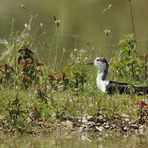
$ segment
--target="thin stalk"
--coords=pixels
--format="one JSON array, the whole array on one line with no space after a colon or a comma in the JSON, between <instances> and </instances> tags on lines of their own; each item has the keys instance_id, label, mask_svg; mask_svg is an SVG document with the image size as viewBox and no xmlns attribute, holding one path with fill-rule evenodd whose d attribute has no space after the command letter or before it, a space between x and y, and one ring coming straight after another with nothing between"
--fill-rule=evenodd
<instances>
[{"instance_id":1,"label":"thin stalk","mask_svg":"<svg viewBox=\"0 0 148 148\"><path fill-rule=\"evenodd\" d=\"M134 68L134 62L132 62L131 67L132 75L133 81L135 79L135 75Z\"/></svg>"},{"instance_id":2,"label":"thin stalk","mask_svg":"<svg viewBox=\"0 0 148 148\"><path fill-rule=\"evenodd\" d=\"M148 68L147 64L148 60L148 55L145 55L145 65L144 63L145 67L144 66L145 70L145 79L147 82L148 76L148 72L147 74Z\"/></svg>"},{"instance_id":3,"label":"thin stalk","mask_svg":"<svg viewBox=\"0 0 148 148\"><path fill-rule=\"evenodd\" d=\"M8 50L1 54L3 55L1 56L0 59L1 61L4 57L5 58L6 55L10 54L14 47L17 42L21 39L24 34L28 29L27 27L22 31L21 35L14 41L14 43L7 49ZM30 25L33 19L33 16L31 16L30 21L29 19L28 25Z\"/></svg>"},{"instance_id":4,"label":"thin stalk","mask_svg":"<svg viewBox=\"0 0 148 148\"><path fill-rule=\"evenodd\" d=\"M132 9L131 0L127 0L129 1L129 4L130 12L132 24L132 29L135 39L136 39L135 27L134 22L133 10Z\"/></svg>"},{"instance_id":5,"label":"thin stalk","mask_svg":"<svg viewBox=\"0 0 148 148\"><path fill-rule=\"evenodd\" d=\"M51 56L52 52L52 48L51 50L52 44L54 44L54 42L56 38L56 37L58 34L58 30L56 30L53 35L53 36L50 41L49 41L47 45L45 45L45 47L48 51L48 58L49 56L47 63L50 63L51 62L51 58L53 60L51 57L53 56ZM52 64L53 64L53 63L52 62ZM50 66L51 66L51 65L50 64Z\"/></svg>"},{"instance_id":6,"label":"thin stalk","mask_svg":"<svg viewBox=\"0 0 148 148\"><path fill-rule=\"evenodd\" d=\"M55 69L59 70L59 69L62 65L63 59L65 55L65 49L63 47L62 56L60 58L59 62L57 64L57 68ZM63 32L64 29L62 28L64 27L62 23L61 25L61 35L59 36L63 37L64 36L63 34L64 30Z\"/></svg>"},{"instance_id":7,"label":"thin stalk","mask_svg":"<svg viewBox=\"0 0 148 148\"><path fill-rule=\"evenodd\" d=\"M58 29L57 40L56 40L55 59L54 59L54 68L53 68L53 72L55 72L57 68L57 63L59 62L57 61L58 60L58 47L60 47L58 45L59 44L59 37L61 36L59 35L59 30ZM59 29L59 28L58 28Z\"/></svg>"},{"instance_id":8,"label":"thin stalk","mask_svg":"<svg viewBox=\"0 0 148 148\"><path fill-rule=\"evenodd\" d=\"M63 50L61 58L57 67L57 70L59 70L59 69L62 65L63 59L65 54L65 50L64 52Z\"/></svg>"}]
</instances>

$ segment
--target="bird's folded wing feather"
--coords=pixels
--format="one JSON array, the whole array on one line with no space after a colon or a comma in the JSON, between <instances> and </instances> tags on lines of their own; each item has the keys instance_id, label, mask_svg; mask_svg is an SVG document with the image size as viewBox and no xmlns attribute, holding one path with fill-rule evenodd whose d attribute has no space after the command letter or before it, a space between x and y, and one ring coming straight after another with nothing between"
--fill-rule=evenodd
<instances>
[{"instance_id":1,"label":"bird's folded wing feather","mask_svg":"<svg viewBox=\"0 0 148 148\"><path fill-rule=\"evenodd\" d=\"M148 86L136 86L126 83L117 82L113 81L109 81L109 83L106 88L106 90L109 94L113 94L113 93L117 92L121 94L134 94L143 95L148 94Z\"/></svg>"}]
</instances>

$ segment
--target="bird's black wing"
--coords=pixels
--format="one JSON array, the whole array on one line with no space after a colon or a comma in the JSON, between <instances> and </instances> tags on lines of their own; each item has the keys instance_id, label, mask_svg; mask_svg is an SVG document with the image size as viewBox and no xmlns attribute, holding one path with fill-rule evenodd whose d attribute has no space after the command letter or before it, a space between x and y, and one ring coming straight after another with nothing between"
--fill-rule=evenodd
<instances>
[{"instance_id":1,"label":"bird's black wing","mask_svg":"<svg viewBox=\"0 0 148 148\"><path fill-rule=\"evenodd\" d=\"M136 88L134 86L127 83L116 82L114 81L109 81L109 83L106 87L106 90L108 94L114 94L116 92L120 94L132 94L134 90L132 90Z\"/></svg>"},{"instance_id":2,"label":"bird's black wing","mask_svg":"<svg viewBox=\"0 0 148 148\"><path fill-rule=\"evenodd\" d=\"M114 94L116 92L120 94L131 94L144 95L148 94L148 86L136 86L126 83L117 82L113 81L109 81L109 83L106 88L107 93L110 94Z\"/></svg>"},{"instance_id":3,"label":"bird's black wing","mask_svg":"<svg viewBox=\"0 0 148 148\"><path fill-rule=\"evenodd\" d=\"M135 90L135 94L140 95L144 95L148 94L148 86L141 86L137 87L136 85Z\"/></svg>"}]
</instances>

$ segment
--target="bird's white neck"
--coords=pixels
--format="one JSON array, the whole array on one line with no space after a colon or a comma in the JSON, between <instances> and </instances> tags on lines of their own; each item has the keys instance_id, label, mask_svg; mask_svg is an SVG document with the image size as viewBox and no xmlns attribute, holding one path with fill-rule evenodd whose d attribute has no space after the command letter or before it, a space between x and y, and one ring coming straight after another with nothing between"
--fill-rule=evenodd
<instances>
[{"instance_id":1,"label":"bird's white neck","mask_svg":"<svg viewBox=\"0 0 148 148\"><path fill-rule=\"evenodd\" d=\"M101 81L106 80L107 75L108 71L107 68L106 70L100 71L98 69L98 74L97 79L101 80L103 80Z\"/></svg>"},{"instance_id":2,"label":"bird's white neck","mask_svg":"<svg viewBox=\"0 0 148 148\"><path fill-rule=\"evenodd\" d=\"M98 75L96 80L97 86L102 92L105 92L106 91L106 87L109 83L109 81L105 80L107 75L107 73L103 72L99 72L98 70Z\"/></svg>"}]
</instances>

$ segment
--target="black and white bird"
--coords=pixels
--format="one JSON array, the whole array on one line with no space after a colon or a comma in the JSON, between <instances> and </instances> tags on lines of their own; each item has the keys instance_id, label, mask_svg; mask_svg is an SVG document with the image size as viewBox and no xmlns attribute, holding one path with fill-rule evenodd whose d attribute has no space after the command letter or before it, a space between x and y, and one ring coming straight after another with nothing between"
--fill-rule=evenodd
<instances>
[{"instance_id":1,"label":"black and white bird","mask_svg":"<svg viewBox=\"0 0 148 148\"><path fill-rule=\"evenodd\" d=\"M113 94L116 92L118 92L120 94L132 94L143 95L148 94L148 86L135 86L130 84L118 82L106 80L106 79L108 72L108 68L109 66L107 60L103 57L97 57L94 62L90 62L86 64L91 65L95 65L97 67L98 71L98 75L96 80L97 86L102 92L107 93L112 95Z\"/></svg>"}]
</instances>

